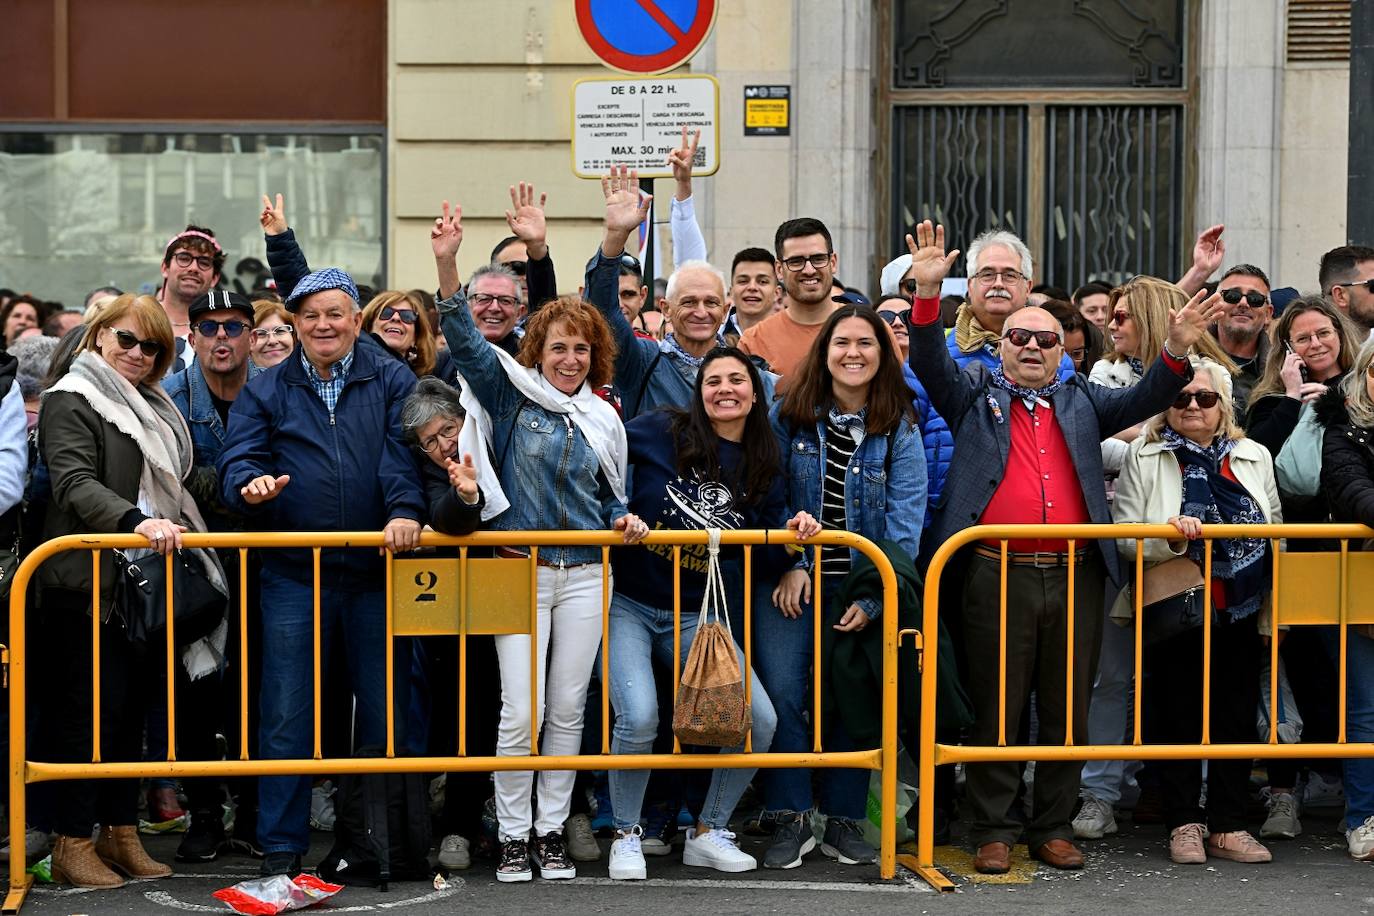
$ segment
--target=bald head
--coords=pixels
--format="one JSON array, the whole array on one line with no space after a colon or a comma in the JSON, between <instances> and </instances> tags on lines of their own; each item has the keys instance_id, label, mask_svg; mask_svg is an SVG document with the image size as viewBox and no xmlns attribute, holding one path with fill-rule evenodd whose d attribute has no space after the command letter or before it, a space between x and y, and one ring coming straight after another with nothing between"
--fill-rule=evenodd
<instances>
[{"instance_id":1,"label":"bald head","mask_svg":"<svg viewBox=\"0 0 1374 916\"><path fill-rule=\"evenodd\" d=\"M1037 389L1052 383L1063 355L1063 330L1061 324L1049 311L1033 306L1018 309L1008 317L1003 327L1000 351L1004 373L1009 380L1028 388ZM1052 346L1044 348L1034 336L1035 332L1051 332L1056 336ZM1017 331L1031 332L1028 340L1019 345L1011 338L1024 336Z\"/></svg>"}]
</instances>

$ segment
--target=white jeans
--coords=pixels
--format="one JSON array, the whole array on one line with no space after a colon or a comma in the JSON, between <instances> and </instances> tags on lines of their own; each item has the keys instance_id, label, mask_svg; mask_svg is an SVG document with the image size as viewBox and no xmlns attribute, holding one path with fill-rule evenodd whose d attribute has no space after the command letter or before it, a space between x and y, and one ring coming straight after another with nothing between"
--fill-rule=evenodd
<instances>
[{"instance_id":1,"label":"white jeans","mask_svg":"<svg viewBox=\"0 0 1374 916\"><path fill-rule=\"evenodd\" d=\"M579 754L587 693L602 634L602 570L599 563L564 568L540 567L537 574L538 625L538 716L541 753L547 757ZM540 837L562 829L569 812L575 776L573 771L541 771L538 781L539 812L537 822L533 815L533 771L507 771L494 774L496 807L501 840L528 838L532 827ZM497 745L498 756L526 755L530 753L531 731L530 644L528 634L495 636L500 671L502 706Z\"/></svg>"}]
</instances>

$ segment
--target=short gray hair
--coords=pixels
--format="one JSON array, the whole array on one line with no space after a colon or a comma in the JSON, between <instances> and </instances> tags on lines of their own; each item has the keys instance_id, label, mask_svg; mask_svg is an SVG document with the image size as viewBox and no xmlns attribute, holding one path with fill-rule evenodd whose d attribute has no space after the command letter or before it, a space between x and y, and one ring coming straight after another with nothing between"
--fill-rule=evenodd
<instances>
[{"instance_id":1,"label":"short gray hair","mask_svg":"<svg viewBox=\"0 0 1374 916\"><path fill-rule=\"evenodd\" d=\"M729 289L729 285L722 271L703 259L693 259L679 263L667 281L665 297L670 303L676 298L681 274L686 271L703 271L712 275L720 282L723 296Z\"/></svg>"},{"instance_id":2,"label":"short gray hair","mask_svg":"<svg viewBox=\"0 0 1374 916\"><path fill-rule=\"evenodd\" d=\"M403 404L401 418L402 431L408 441L413 445L419 446L419 430L435 419L445 417L461 420L467 415L460 402L458 391L437 378L428 377L420 380Z\"/></svg>"},{"instance_id":3,"label":"short gray hair","mask_svg":"<svg viewBox=\"0 0 1374 916\"><path fill-rule=\"evenodd\" d=\"M469 277L468 286L469 291L478 279L489 276L509 280L514 286L518 293L521 288L520 279L510 267L503 263L493 263L482 265L473 270Z\"/></svg>"},{"instance_id":4,"label":"short gray hair","mask_svg":"<svg viewBox=\"0 0 1374 916\"><path fill-rule=\"evenodd\" d=\"M1033 278L1033 262L1031 254L1025 243L1014 233L1004 230L989 230L978 235L969 246L967 252L967 273L970 279L978 271L978 259L986 248L994 246L1004 247L1014 252L1021 262L1020 271L1028 281Z\"/></svg>"},{"instance_id":5,"label":"short gray hair","mask_svg":"<svg viewBox=\"0 0 1374 916\"><path fill-rule=\"evenodd\" d=\"M43 335L32 335L16 341L8 347L8 352L18 360L16 379L25 400L31 400L38 397L45 389L45 381L53 356L59 345L59 338Z\"/></svg>"}]
</instances>

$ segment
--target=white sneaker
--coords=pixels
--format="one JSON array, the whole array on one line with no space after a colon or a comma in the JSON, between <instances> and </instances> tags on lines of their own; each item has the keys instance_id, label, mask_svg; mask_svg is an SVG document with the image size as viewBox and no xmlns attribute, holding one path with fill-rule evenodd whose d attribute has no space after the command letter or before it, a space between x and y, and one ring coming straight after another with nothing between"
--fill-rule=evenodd
<instances>
[{"instance_id":1,"label":"white sneaker","mask_svg":"<svg viewBox=\"0 0 1374 916\"><path fill-rule=\"evenodd\" d=\"M309 822L311 828L322 831L333 831L336 817L332 796L335 791L332 781L326 780L320 784L312 787L311 796Z\"/></svg>"},{"instance_id":2,"label":"white sneaker","mask_svg":"<svg viewBox=\"0 0 1374 916\"><path fill-rule=\"evenodd\" d=\"M636 825L629 833L618 835L611 845L609 855L609 877L614 880L644 880L647 876L647 866L641 847L642 828Z\"/></svg>"},{"instance_id":3,"label":"white sneaker","mask_svg":"<svg viewBox=\"0 0 1374 916\"><path fill-rule=\"evenodd\" d=\"M1081 839L1100 839L1109 834L1118 833L1118 826L1115 819L1114 807L1111 803L1085 792L1082 797L1082 803L1079 811L1072 822L1075 837Z\"/></svg>"},{"instance_id":4,"label":"white sneaker","mask_svg":"<svg viewBox=\"0 0 1374 916\"><path fill-rule=\"evenodd\" d=\"M1338 779L1328 781L1322 777L1319 772L1310 771L1307 784L1302 795L1302 806L1306 809L1344 807L1345 799L1342 780Z\"/></svg>"},{"instance_id":5,"label":"white sneaker","mask_svg":"<svg viewBox=\"0 0 1374 916\"><path fill-rule=\"evenodd\" d=\"M1349 855L1355 859L1365 861L1374 861L1374 816L1370 816L1361 826L1346 831Z\"/></svg>"},{"instance_id":6,"label":"white sneaker","mask_svg":"<svg viewBox=\"0 0 1374 916\"><path fill-rule=\"evenodd\" d=\"M1270 792L1266 789L1265 802L1268 814L1261 828L1261 837L1272 839L1293 839L1300 835L1302 831L1299 819L1299 804L1294 794L1289 792Z\"/></svg>"},{"instance_id":7,"label":"white sneaker","mask_svg":"<svg viewBox=\"0 0 1374 916\"><path fill-rule=\"evenodd\" d=\"M735 842L736 834L725 829L712 829L699 836L694 827L687 830L683 854L683 864L687 866L707 867L723 872L734 873L752 871L758 867L755 858L743 852Z\"/></svg>"}]
</instances>

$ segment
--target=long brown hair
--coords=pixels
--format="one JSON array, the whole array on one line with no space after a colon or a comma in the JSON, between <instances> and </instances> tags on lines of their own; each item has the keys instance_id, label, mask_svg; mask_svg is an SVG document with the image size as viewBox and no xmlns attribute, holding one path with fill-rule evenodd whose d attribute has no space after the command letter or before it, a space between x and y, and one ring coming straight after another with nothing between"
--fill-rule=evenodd
<instances>
[{"instance_id":1,"label":"long brown hair","mask_svg":"<svg viewBox=\"0 0 1374 916\"><path fill-rule=\"evenodd\" d=\"M870 325L880 350L880 360L875 374L869 385L866 401L865 432L870 435L889 434L896 431L903 417L915 422L911 392L902 373L902 361L888 327L870 305L847 305L835 310L823 326L809 352L794 372L780 409L780 417L798 426L814 424L818 416L824 416L834 402L833 377L828 366L828 349L838 323L849 318L860 318Z\"/></svg>"}]
</instances>

